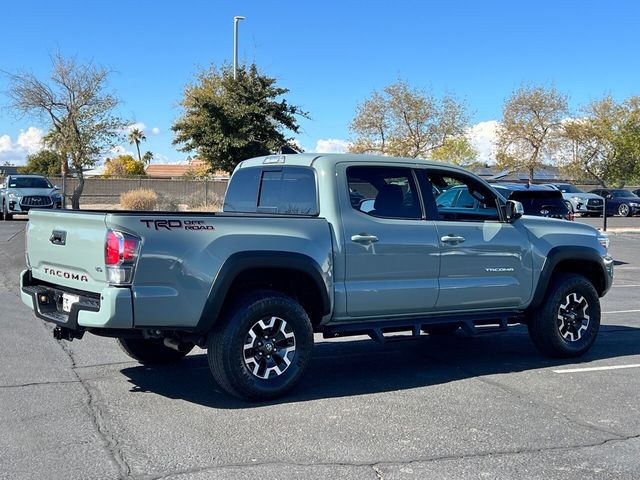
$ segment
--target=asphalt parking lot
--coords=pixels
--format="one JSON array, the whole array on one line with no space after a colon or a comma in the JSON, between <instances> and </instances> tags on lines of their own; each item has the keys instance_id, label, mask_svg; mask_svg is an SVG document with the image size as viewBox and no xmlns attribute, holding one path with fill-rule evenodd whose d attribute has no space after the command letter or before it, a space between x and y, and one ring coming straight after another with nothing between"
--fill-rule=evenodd
<instances>
[{"instance_id":1,"label":"asphalt parking lot","mask_svg":"<svg viewBox=\"0 0 640 480\"><path fill-rule=\"evenodd\" d=\"M114 340L87 335L82 341L58 342L52 338L50 327L37 320L19 300L17 280L24 263L24 221L0 222L0 407L0 478L99 479L111 478L170 479L251 478L322 478L393 479L416 478L637 479L640 473L640 233L611 232L611 251L617 263L614 286L602 303L603 323L598 341L589 353L576 361L552 361L540 355L533 347L523 326L504 333L480 336L425 337L380 345L363 338L327 342L318 337L313 360L300 385L286 398L266 404L250 404L230 398L212 381L203 350L194 351L178 366L151 368L140 366L120 351Z\"/></svg>"}]
</instances>

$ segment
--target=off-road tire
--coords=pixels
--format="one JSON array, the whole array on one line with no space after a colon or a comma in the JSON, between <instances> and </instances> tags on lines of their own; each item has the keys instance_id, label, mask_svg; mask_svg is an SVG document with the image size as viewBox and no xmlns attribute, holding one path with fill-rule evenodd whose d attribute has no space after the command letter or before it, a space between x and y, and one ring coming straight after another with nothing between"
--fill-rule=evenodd
<instances>
[{"instance_id":1,"label":"off-road tire","mask_svg":"<svg viewBox=\"0 0 640 480\"><path fill-rule=\"evenodd\" d=\"M527 314L527 324L530 337L535 346L546 355L557 358L568 358L580 356L589 350L595 341L599 329L601 312L598 294L592 284L583 275L563 273L555 276L550 283L549 288L541 305ZM567 319L568 314L573 314L575 318L584 317L571 328L566 325L571 322ZM567 337L576 337L571 340Z\"/></svg>"},{"instance_id":2,"label":"off-road tire","mask_svg":"<svg viewBox=\"0 0 640 480\"><path fill-rule=\"evenodd\" d=\"M304 371L311 357L313 345L313 331L309 317L301 305L287 295L273 291L257 291L239 299L223 314L210 334L207 343L209 364L212 374L218 385L233 396L252 401L266 400L278 397L290 390L297 382ZM268 364L264 352L248 353L258 349L257 338L268 339L268 336L261 337L262 325L274 325L264 331L273 341L274 354ZM283 342L293 342L295 348L283 357L280 353L286 351L282 348L292 344ZM277 357L279 370L273 370ZM284 328L287 329L288 338L284 339ZM280 338L276 341L273 335L274 331ZM283 327L283 333L275 330ZM288 364L283 361L286 356ZM260 375L268 375L261 379ZM261 346L265 349L266 343Z\"/></svg>"},{"instance_id":3,"label":"off-road tire","mask_svg":"<svg viewBox=\"0 0 640 480\"><path fill-rule=\"evenodd\" d=\"M117 341L123 351L129 356L142 364L147 365L175 363L183 358L194 346L185 351L178 351L163 345L162 340L156 339L132 338L118 338Z\"/></svg>"}]
</instances>

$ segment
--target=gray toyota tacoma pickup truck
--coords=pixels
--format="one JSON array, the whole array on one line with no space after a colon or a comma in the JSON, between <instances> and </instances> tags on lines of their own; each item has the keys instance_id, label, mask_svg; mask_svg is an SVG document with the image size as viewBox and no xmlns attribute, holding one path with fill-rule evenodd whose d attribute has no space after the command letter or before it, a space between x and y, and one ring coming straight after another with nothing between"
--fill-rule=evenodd
<instances>
[{"instance_id":1,"label":"gray toyota tacoma pickup truck","mask_svg":"<svg viewBox=\"0 0 640 480\"><path fill-rule=\"evenodd\" d=\"M413 336L462 330L468 334L503 330L513 324L526 324L534 345L545 354L558 357L579 356L595 342L600 323L600 298L611 288L614 260L607 254L608 238L586 224L523 215L520 203L506 200L485 181L462 169L439 163L375 156L298 154L256 158L240 162L229 183L222 213L127 212L123 211L30 211L27 229L27 269L21 273L21 297L40 319L55 324L54 337L65 340L80 339L87 333L116 338L127 354L144 364L178 361L196 345L207 349L211 373L222 388L239 397L257 400L280 396L298 381L312 354L314 331L329 337L367 334L377 341L401 331ZM455 207L437 205L436 197L455 185L463 185L469 202L457 201Z\"/></svg>"}]
</instances>

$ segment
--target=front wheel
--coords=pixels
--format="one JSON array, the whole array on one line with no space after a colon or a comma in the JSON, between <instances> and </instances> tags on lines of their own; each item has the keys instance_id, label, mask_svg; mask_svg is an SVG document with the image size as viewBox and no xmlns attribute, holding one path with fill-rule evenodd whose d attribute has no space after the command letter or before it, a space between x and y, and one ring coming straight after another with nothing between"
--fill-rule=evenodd
<instances>
[{"instance_id":1,"label":"front wheel","mask_svg":"<svg viewBox=\"0 0 640 480\"><path fill-rule=\"evenodd\" d=\"M5 202L3 202L2 211L2 219L5 221L9 221L13 219L13 215L8 212L7 206Z\"/></svg>"},{"instance_id":2,"label":"front wheel","mask_svg":"<svg viewBox=\"0 0 640 480\"><path fill-rule=\"evenodd\" d=\"M627 217L631 215L631 210L629 206L629 205L622 203L624 204L619 205L618 209L618 213L620 216Z\"/></svg>"},{"instance_id":3,"label":"front wheel","mask_svg":"<svg viewBox=\"0 0 640 480\"><path fill-rule=\"evenodd\" d=\"M216 382L225 390L236 397L252 400L264 400L281 396L295 385L305 369L310 359L313 345L313 330L307 313L295 300L281 293L269 291L261 291L249 295L239 300L228 312L208 337L208 363Z\"/></svg>"},{"instance_id":4,"label":"front wheel","mask_svg":"<svg viewBox=\"0 0 640 480\"><path fill-rule=\"evenodd\" d=\"M575 274L559 274L552 281L541 306L529 313L527 321L530 336L535 346L543 353L552 357L567 358L580 356L590 349L595 341L599 329L601 312L598 294L592 284L583 276Z\"/></svg>"},{"instance_id":5,"label":"front wheel","mask_svg":"<svg viewBox=\"0 0 640 480\"><path fill-rule=\"evenodd\" d=\"M573 204L569 201L565 201L565 204L567 208L569 213L575 213L573 206Z\"/></svg>"},{"instance_id":6,"label":"front wheel","mask_svg":"<svg viewBox=\"0 0 640 480\"><path fill-rule=\"evenodd\" d=\"M182 359L193 347L189 348L183 348L180 352L164 345L161 340L157 339L133 338L117 338L118 342L123 351L132 358L145 365L174 363Z\"/></svg>"}]
</instances>

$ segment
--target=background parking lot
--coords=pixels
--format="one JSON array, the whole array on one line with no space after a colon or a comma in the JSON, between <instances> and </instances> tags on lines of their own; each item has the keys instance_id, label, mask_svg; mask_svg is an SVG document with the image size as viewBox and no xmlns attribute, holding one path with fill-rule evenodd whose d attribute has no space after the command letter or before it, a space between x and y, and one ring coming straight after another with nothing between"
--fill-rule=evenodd
<instances>
[{"instance_id":1,"label":"background parking lot","mask_svg":"<svg viewBox=\"0 0 640 480\"><path fill-rule=\"evenodd\" d=\"M140 366L119 350L114 340L87 335L82 341L60 342L53 340L50 327L39 320L19 301L17 281L24 264L24 221L0 223L0 299L2 303L0 357L0 478L325 478L391 479L396 478L637 478L640 467L640 299L640 233L622 233L627 221L640 225L637 218L611 221L611 251L616 261L615 284L602 303L603 323L598 341L588 354L577 360L555 361L544 358L532 346L525 327L516 327L505 333L473 337L461 335L402 340L380 345L361 337L326 342L317 336L313 360L300 385L287 397L270 403L246 403L227 396L211 379L204 350L195 350L180 365L154 368ZM600 225L603 219L589 220Z\"/></svg>"}]
</instances>

